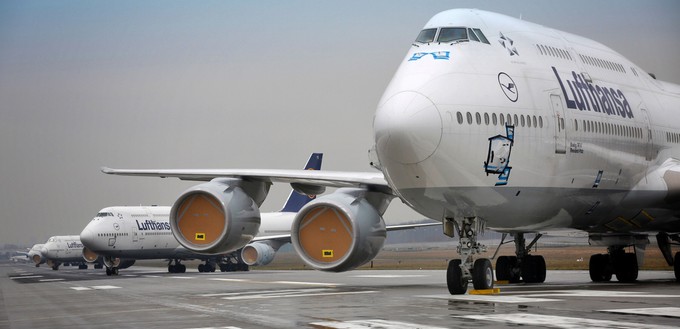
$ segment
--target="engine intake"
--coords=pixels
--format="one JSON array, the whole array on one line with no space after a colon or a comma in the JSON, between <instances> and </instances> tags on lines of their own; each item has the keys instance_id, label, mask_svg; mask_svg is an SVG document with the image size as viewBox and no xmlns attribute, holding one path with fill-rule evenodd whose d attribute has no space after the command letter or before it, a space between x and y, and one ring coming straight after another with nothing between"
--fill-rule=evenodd
<instances>
[{"instance_id":1,"label":"engine intake","mask_svg":"<svg viewBox=\"0 0 680 329\"><path fill-rule=\"evenodd\" d=\"M85 261L91 263L97 261L97 260L99 257L99 255L94 252L86 247L84 247L82 252L83 258Z\"/></svg>"},{"instance_id":2,"label":"engine intake","mask_svg":"<svg viewBox=\"0 0 680 329\"><path fill-rule=\"evenodd\" d=\"M247 245L242 249L241 253L241 257L244 263L250 266L263 266L268 264L272 262L274 258L276 253L280 247L284 243L277 241L267 241L265 242L257 242L251 243Z\"/></svg>"},{"instance_id":3,"label":"engine intake","mask_svg":"<svg viewBox=\"0 0 680 329\"><path fill-rule=\"evenodd\" d=\"M294 247L302 259L309 265L318 270L336 272L348 271L364 264L373 259L382 248L386 235L386 230L384 221L379 212L367 199L367 191L362 189L347 189L338 189L335 193L317 199L309 203L298 212L291 228L291 239Z\"/></svg>"},{"instance_id":4,"label":"engine intake","mask_svg":"<svg viewBox=\"0 0 680 329\"><path fill-rule=\"evenodd\" d=\"M219 254L233 251L243 247L257 234L260 224L260 213L258 205L245 191L248 187L242 189L242 181L234 179L216 179L210 182L191 187L180 196L171 208L170 223L173 234L180 244L191 251L204 254Z\"/></svg>"}]
</instances>

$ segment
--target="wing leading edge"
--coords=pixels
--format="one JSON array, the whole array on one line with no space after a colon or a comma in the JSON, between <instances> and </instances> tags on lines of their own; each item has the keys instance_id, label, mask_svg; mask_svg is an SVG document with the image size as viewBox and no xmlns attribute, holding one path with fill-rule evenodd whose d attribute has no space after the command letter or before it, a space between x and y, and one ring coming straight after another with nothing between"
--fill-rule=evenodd
<instances>
[{"instance_id":1,"label":"wing leading edge","mask_svg":"<svg viewBox=\"0 0 680 329\"><path fill-rule=\"evenodd\" d=\"M163 178L172 177L183 180L198 181L209 181L216 178L238 178L250 181L260 181L270 183L280 183L299 184L328 187L366 187L370 190L379 191L387 194L394 195L381 172L350 172L303 170L235 169L149 169L142 170L134 169L115 169L104 167L100 170L105 174L127 176L134 176L157 177Z\"/></svg>"}]
</instances>

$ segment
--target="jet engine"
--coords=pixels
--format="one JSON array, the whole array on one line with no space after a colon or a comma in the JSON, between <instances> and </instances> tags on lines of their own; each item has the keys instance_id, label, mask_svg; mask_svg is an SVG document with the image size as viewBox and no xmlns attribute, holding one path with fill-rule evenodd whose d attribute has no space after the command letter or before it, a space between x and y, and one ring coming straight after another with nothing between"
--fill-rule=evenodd
<instances>
[{"instance_id":1,"label":"jet engine","mask_svg":"<svg viewBox=\"0 0 680 329\"><path fill-rule=\"evenodd\" d=\"M203 254L220 254L230 252L241 248L251 241L258 232L260 224L260 215L259 206L266 196L269 186L265 183L255 183L237 179L218 178L206 183L194 186L185 191L176 201L172 207L169 220L173 234L180 244L191 251Z\"/></svg>"},{"instance_id":2,"label":"jet engine","mask_svg":"<svg viewBox=\"0 0 680 329\"><path fill-rule=\"evenodd\" d=\"M244 263L250 266L263 266L268 264L272 262L274 258L276 253L280 247L284 243L276 241L268 241L264 242L257 242L251 243L244 247L241 252L241 257Z\"/></svg>"},{"instance_id":3,"label":"jet engine","mask_svg":"<svg viewBox=\"0 0 680 329\"><path fill-rule=\"evenodd\" d=\"M94 252L86 247L84 247L82 252L83 258L86 262L91 263L97 261L97 260L99 257L99 255Z\"/></svg>"},{"instance_id":4,"label":"jet engine","mask_svg":"<svg viewBox=\"0 0 680 329\"><path fill-rule=\"evenodd\" d=\"M367 191L362 189L346 188L338 190L332 194L320 197L304 206L297 214L291 228L291 238L293 246L302 259L310 266L318 270L334 272L341 272L350 270L362 265L373 259L382 248L386 235L386 229L384 221L381 215L389 202L388 196L381 193Z\"/></svg>"}]
</instances>

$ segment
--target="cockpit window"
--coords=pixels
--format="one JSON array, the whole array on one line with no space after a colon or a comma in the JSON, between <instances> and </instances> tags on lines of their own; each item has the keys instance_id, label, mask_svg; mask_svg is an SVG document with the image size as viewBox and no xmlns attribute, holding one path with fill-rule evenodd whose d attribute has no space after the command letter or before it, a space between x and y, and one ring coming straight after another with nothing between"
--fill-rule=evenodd
<instances>
[{"instance_id":1,"label":"cockpit window","mask_svg":"<svg viewBox=\"0 0 680 329\"><path fill-rule=\"evenodd\" d=\"M113 213L109 212L102 212L98 213L96 217L113 217Z\"/></svg>"},{"instance_id":2,"label":"cockpit window","mask_svg":"<svg viewBox=\"0 0 680 329\"><path fill-rule=\"evenodd\" d=\"M437 29L433 28L431 29L425 29L420 32L416 40L416 42L423 43L429 43L433 42L436 34Z\"/></svg>"},{"instance_id":3,"label":"cockpit window","mask_svg":"<svg viewBox=\"0 0 680 329\"><path fill-rule=\"evenodd\" d=\"M442 28L439 34L438 40L437 41L441 43L449 43L459 41L467 41L468 39L467 32L467 28Z\"/></svg>"},{"instance_id":4,"label":"cockpit window","mask_svg":"<svg viewBox=\"0 0 680 329\"><path fill-rule=\"evenodd\" d=\"M474 28L473 30L477 36L480 40L480 41L484 43L489 44L489 42L488 40L479 28Z\"/></svg>"}]
</instances>

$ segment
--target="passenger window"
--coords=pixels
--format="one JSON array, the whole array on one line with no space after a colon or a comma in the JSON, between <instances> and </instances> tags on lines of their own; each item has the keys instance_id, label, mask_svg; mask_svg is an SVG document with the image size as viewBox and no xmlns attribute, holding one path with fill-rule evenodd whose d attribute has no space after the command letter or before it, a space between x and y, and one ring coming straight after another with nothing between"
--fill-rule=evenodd
<instances>
[{"instance_id":1,"label":"passenger window","mask_svg":"<svg viewBox=\"0 0 680 329\"><path fill-rule=\"evenodd\" d=\"M525 119L524 115L522 115L520 116L521 120L521 126L524 127L525 125Z\"/></svg>"},{"instance_id":2,"label":"passenger window","mask_svg":"<svg viewBox=\"0 0 680 329\"><path fill-rule=\"evenodd\" d=\"M458 41L467 41L468 39L467 32L467 28L442 28L440 31L439 36L437 41L441 43L446 43Z\"/></svg>"},{"instance_id":3,"label":"passenger window","mask_svg":"<svg viewBox=\"0 0 680 329\"><path fill-rule=\"evenodd\" d=\"M500 120L499 124L501 125L505 125L505 119L504 114L501 113L500 116Z\"/></svg>"},{"instance_id":4,"label":"passenger window","mask_svg":"<svg viewBox=\"0 0 680 329\"><path fill-rule=\"evenodd\" d=\"M512 118L510 114L507 114L507 125L512 125Z\"/></svg>"},{"instance_id":5,"label":"passenger window","mask_svg":"<svg viewBox=\"0 0 680 329\"><path fill-rule=\"evenodd\" d=\"M543 121L542 116L539 116L538 121L539 119L539 127L542 128L543 128Z\"/></svg>"},{"instance_id":6,"label":"passenger window","mask_svg":"<svg viewBox=\"0 0 680 329\"><path fill-rule=\"evenodd\" d=\"M484 119L485 125L489 125L489 117L488 113L484 113Z\"/></svg>"},{"instance_id":7,"label":"passenger window","mask_svg":"<svg viewBox=\"0 0 680 329\"><path fill-rule=\"evenodd\" d=\"M484 43L489 44L489 42L485 36L480 29L476 28L474 29L473 29L477 36L480 40L480 41Z\"/></svg>"},{"instance_id":8,"label":"passenger window","mask_svg":"<svg viewBox=\"0 0 680 329\"><path fill-rule=\"evenodd\" d=\"M467 112L466 114L467 122L468 124L472 124L472 116L470 112Z\"/></svg>"},{"instance_id":9,"label":"passenger window","mask_svg":"<svg viewBox=\"0 0 680 329\"><path fill-rule=\"evenodd\" d=\"M514 121L515 125L519 125L519 122L518 117L515 113L514 117Z\"/></svg>"},{"instance_id":10,"label":"passenger window","mask_svg":"<svg viewBox=\"0 0 680 329\"><path fill-rule=\"evenodd\" d=\"M530 129L532 126L531 116L527 115L526 120L527 118L527 125Z\"/></svg>"},{"instance_id":11,"label":"passenger window","mask_svg":"<svg viewBox=\"0 0 680 329\"><path fill-rule=\"evenodd\" d=\"M497 117L495 113L493 113L492 116L492 122L495 127L497 124Z\"/></svg>"},{"instance_id":12,"label":"passenger window","mask_svg":"<svg viewBox=\"0 0 680 329\"><path fill-rule=\"evenodd\" d=\"M418 36L416 40L416 42L423 43L430 43L434 41L435 33L436 35L436 30L437 29L434 28L430 29L426 29L421 31Z\"/></svg>"},{"instance_id":13,"label":"passenger window","mask_svg":"<svg viewBox=\"0 0 680 329\"><path fill-rule=\"evenodd\" d=\"M578 122L575 118L574 123L575 123L574 125L575 131L578 131Z\"/></svg>"},{"instance_id":14,"label":"passenger window","mask_svg":"<svg viewBox=\"0 0 680 329\"><path fill-rule=\"evenodd\" d=\"M475 115L476 123L479 125L481 125L481 117L478 111L477 113L476 111Z\"/></svg>"},{"instance_id":15,"label":"passenger window","mask_svg":"<svg viewBox=\"0 0 680 329\"><path fill-rule=\"evenodd\" d=\"M537 121L536 116L533 116L533 125L534 127L538 127L537 125Z\"/></svg>"},{"instance_id":16,"label":"passenger window","mask_svg":"<svg viewBox=\"0 0 680 329\"><path fill-rule=\"evenodd\" d=\"M457 112L457 120L459 124L463 124L463 117L461 112Z\"/></svg>"}]
</instances>

